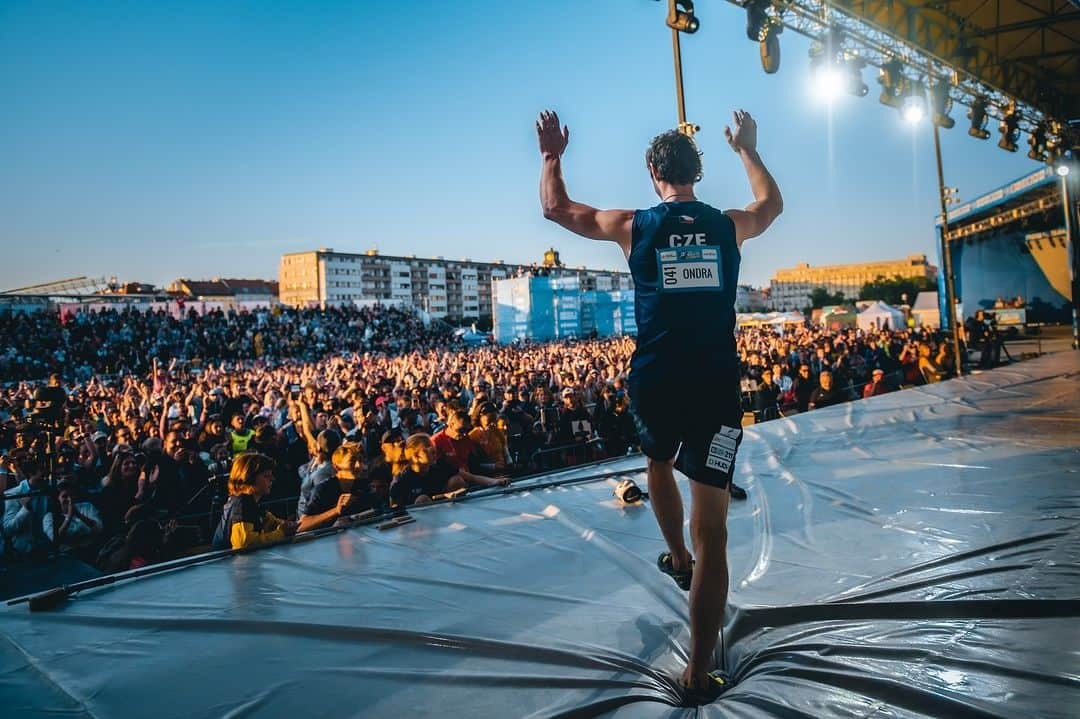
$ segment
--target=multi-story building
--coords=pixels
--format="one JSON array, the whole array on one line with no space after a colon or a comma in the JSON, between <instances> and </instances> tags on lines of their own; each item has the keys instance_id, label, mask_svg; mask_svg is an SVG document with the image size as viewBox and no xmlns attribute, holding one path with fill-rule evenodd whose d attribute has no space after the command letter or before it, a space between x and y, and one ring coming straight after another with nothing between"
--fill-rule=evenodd
<instances>
[{"instance_id":1,"label":"multi-story building","mask_svg":"<svg viewBox=\"0 0 1080 719\"><path fill-rule=\"evenodd\" d=\"M279 269L280 302L295 306L319 306L374 302L415 307L437 318L490 321L492 317L492 281L534 273L563 277L576 277L581 291L632 289L633 285L628 272L623 272L564 267L555 250L546 251L543 265L508 264L501 261L477 262L469 259L448 260L443 257L426 258L383 255L374 250L361 253L336 252L328 247L319 250L282 255Z\"/></svg>"},{"instance_id":2,"label":"multi-story building","mask_svg":"<svg viewBox=\"0 0 1080 719\"><path fill-rule=\"evenodd\" d=\"M183 297L187 300L221 303L225 306L238 308L273 305L278 302L278 282L258 279L227 279L215 278L211 280L193 280L180 277L168 286L167 291L171 295Z\"/></svg>"},{"instance_id":3,"label":"multi-story building","mask_svg":"<svg viewBox=\"0 0 1080 719\"><path fill-rule=\"evenodd\" d=\"M938 268L929 264L925 255L909 255L905 259L853 264L820 266L814 267L807 263L800 263L793 268L777 270L770 284L770 303L774 309L783 311L804 308L810 305L810 294L816 288L823 288L833 294L841 292L848 298L857 298L864 285L881 277L891 279L898 276L904 278L925 277L936 282Z\"/></svg>"},{"instance_id":4,"label":"multi-story building","mask_svg":"<svg viewBox=\"0 0 1080 719\"><path fill-rule=\"evenodd\" d=\"M736 312L747 312L762 311L766 309L766 304L767 300L762 289L753 287L748 285L737 285L735 306Z\"/></svg>"}]
</instances>

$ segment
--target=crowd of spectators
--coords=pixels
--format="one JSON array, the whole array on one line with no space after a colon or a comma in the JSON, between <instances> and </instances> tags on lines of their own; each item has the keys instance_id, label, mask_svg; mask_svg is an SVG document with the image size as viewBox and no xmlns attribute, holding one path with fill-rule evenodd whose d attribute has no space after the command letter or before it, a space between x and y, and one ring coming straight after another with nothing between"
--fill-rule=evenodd
<instances>
[{"instance_id":1,"label":"crowd of spectators","mask_svg":"<svg viewBox=\"0 0 1080 719\"><path fill-rule=\"evenodd\" d=\"M64 316L54 312L0 314L0 336L15 340L4 344L0 353L0 375L5 381L43 379L56 372L71 380L87 381L95 375L147 374L154 359L165 365L179 357L198 367L203 361L224 362L289 359L314 361L333 353L363 351L391 353L447 346L451 328L441 324L425 325L415 313L393 308L366 308L294 309L277 304L272 311L244 312L213 311L201 315L194 312L144 311L129 308L96 311Z\"/></svg>"},{"instance_id":2,"label":"crowd of spectators","mask_svg":"<svg viewBox=\"0 0 1080 719\"><path fill-rule=\"evenodd\" d=\"M202 549L252 546L374 511L379 512L506 482L518 475L629 453L638 445L625 386L634 340L626 338L464 348L455 344L449 328L424 324L416 315L392 308L210 313L178 320L164 313L106 312L81 314L63 321L49 314L0 317L6 353L0 361L0 487L6 490L1 551L9 561L65 553L110 572L135 568ZM835 331L798 327L779 335L770 329L744 329L737 340L743 368L744 408L761 421L941 379L951 373L950 354L938 335L927 331ZM29 380L46 371L53 372L47 383Z\"/></svg>"}]
</instances>

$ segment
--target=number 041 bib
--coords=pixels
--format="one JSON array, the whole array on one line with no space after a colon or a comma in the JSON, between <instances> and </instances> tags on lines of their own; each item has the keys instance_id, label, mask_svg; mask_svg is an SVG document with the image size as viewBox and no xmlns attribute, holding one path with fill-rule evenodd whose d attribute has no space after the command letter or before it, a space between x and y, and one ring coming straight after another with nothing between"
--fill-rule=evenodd
<instances>
[{"instance_id":1,"label":"number 041 bib","mask_svg":"<svg viewBox=\"0 0 1080 719\"><path fill-rule=\"evenodd\" d=\"M657 249L658 286L659 292L713 291L718 292L723 289L722 268L719 248L708 246L690 246Z\"/></svg>"}]
</instances>

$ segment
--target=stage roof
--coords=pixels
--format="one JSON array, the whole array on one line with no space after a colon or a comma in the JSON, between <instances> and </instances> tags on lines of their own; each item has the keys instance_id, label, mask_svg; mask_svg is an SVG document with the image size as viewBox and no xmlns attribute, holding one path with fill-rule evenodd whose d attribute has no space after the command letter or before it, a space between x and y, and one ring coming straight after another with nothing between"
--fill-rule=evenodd
<instances>
[{"instance_id":1,"label":"stage roof","mask_svg":"<svg viewBox=\"0 0 1080 719\"><path fill-rule=\"evenodd\" d=\"M730 522L731 593L723 646L717 650L738 683L716 703L699 709L681 708L674 678L685 664L687 596L653 566L663 544L648 505L622 506L611 494L619 476L645 477L638 457L566 472L561 477L608 475L545 489L537 485L413 511L416 522L394 529L354 528L328 537L230 557L82 593L53 612L30 613L24 605L0 608L0 705L9 717L304 717L725 717L1073 717L1080 702L1080 665L1076 653L1080 587L1080 353L1066 352L979 375L854 402L747 428L737 472L751 498L732 507Z\"/></svg>"},{"instance_id":2,"label":"stage roof","mask_svg":"<svg viewBox=\"0 0 1080 719\"><path fill-rule=\"evenodd\" d=\"M1080 6L1071 0L830 0L829 4L889 33L958 69L1061 120L1080 120Z\"/></svg>"}]
</instances>

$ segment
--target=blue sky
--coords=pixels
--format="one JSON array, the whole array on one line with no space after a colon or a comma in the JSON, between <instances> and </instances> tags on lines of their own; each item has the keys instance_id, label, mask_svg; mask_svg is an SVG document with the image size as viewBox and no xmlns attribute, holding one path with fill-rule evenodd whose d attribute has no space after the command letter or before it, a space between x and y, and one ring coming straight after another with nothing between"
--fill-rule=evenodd
<instances>
[{"instance_id":1,"label":"blue sky","mask_svg":"<svg viewBox=\"0 0 1080 719\"><path fill-rule=\"evenodd\" d=\"M676 124L670 41L663 4L646 0L507 2L413 2L398 12L393 2L148 1L0 2L0 234L6 257L0 268L0 290L82 274L165 284L177 277L245 276L275 278L280 254L326 246L346 250L529 262L554 245L569 265L624 267L619 249L570 235L540 216L534 118L541 108L555 108L572 131L564 166L572 198L603 207L642 207L656 203L642 160L650 137ZM706 164L698 196L720 207L741 207L752 199L740 163L723 141L723 127L738 106L758 119L760 152L783 190L787 211L767 234L744 246L742 281L762 285L777 267L895 258L919 252L935 257L932 230L937 188L930 126L905 126L897 112L878 103L876 75L864 72L871 93L826 107L809 94L808 41L790 32L782 34L782 70L771 77L760 71L757 46L744 38L744 13L729 2L698 2L701 31L683 41L688 116L704 128L697 138ZM964 108L954 109L957 126L943 135L946 182L970 198L1039 167L1021 151L1013 155L967 135Z\"/></svg>"}]
</instances>

